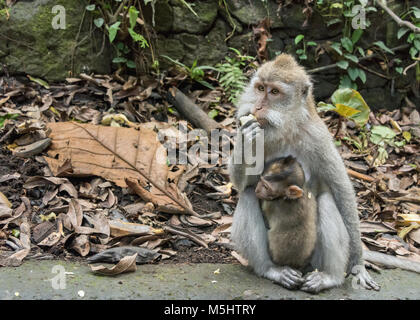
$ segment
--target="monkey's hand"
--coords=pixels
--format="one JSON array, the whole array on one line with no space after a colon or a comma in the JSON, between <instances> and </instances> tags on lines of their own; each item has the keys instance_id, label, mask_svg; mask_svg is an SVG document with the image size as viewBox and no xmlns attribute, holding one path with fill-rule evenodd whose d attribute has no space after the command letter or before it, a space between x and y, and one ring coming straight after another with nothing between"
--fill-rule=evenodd
<instances>
[{"instance_id":1,"label":"monkey's hand","mask_svg":"<svg viewBox=\"0 0 420 320\"><path fill-rule=\"evenodd\" d=\"M250 117L244 116L246 117L241 117L241 119L247 117L240 129L241 132L244 137L244 143L253 143L255 140L257 136L261 134L262 130L259 123L258 123L256 118L252 116L248 116Z\"/></svg>"},{"instance_id":2,"label":"monkey's hand","mask_svg":"<svg viewBox=\"0 0 420 320\"><path fill-rule=\"evenodd\" d=\"M357 265L352 269L352 273L354 276L353 283L354 283L368 290L374 289L372 290L378 291L380 290L380 286L372 279L370 275L366 269L364 265Z\"/></svg>"},{"instance_id":3,"label":"monkey's hand","mask_svg":"<svg viewBox=\"0 0 420 320\"><path fill-rule=\"evenodd\" d=\"M275 282L286 288L291 290L299 288L303 282L302 273L289 267L286 266L282 267L273 267L268 270L265 275L266 278Z\"/></svg>"}]
</instances>

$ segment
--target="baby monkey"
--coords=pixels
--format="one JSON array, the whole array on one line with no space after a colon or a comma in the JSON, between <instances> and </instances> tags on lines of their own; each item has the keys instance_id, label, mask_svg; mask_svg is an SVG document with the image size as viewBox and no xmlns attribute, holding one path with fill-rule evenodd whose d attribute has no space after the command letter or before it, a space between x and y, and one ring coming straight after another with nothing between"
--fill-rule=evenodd
<instances>
[{"instance_id":1,"label":"baby monkey","mask_svg":"<svg viewBox=\"0 0 420 320\"><path fill-rule=\"evenodd\" d=\"M305 178L303 169L294 157L288 156L288 157L275 159L267 164L263 173L256 187L256 195L260 200L261 209L263 213L268 229L268 236L269 252L274 263L279 266L287 266L302 271L309 265L311 256L314 249L317 237L317 203L315 197L311 195L305 183Z\"/></svg>"}]
</instances>

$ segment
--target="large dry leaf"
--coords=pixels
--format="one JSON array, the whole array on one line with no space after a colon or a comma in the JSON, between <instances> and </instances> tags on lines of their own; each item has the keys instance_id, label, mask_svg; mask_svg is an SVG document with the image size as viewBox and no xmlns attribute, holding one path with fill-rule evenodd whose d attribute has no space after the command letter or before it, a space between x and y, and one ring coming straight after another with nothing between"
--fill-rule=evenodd
<instances>
[{"instance_id":1,"label":"large dry leaf","mask_svg":"<svg viewBox=\"0 0 420 320\"><path fill-rule=\"evenodd\" d=\"M55 176L85 176L96 175L112 181L121 187L127 187L126 179L130 178L130 187L137 185L136 191L144 200L155 203L160 211L172 213L189 213L193 214L192 207L186 196L179 191L172 177L174 173L170 171L167 165L167 151L159 141L157 135L153 130L142 127L138 130L131 128L109 127L87 124L80 124L72 122L48 123L51 134L52 144L48 153L49 157L44 157ZM183 172L184 168L179 165L177 175Z\"/></svg>"}]
</instances>

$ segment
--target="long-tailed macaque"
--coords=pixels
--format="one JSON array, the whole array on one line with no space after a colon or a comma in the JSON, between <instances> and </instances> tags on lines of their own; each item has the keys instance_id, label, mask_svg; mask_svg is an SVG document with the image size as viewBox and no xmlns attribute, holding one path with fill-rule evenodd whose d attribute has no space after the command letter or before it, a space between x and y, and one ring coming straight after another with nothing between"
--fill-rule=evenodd
<instances>
[{"instance_id":1,"label":"long-tailed macaque","mask_svg":"<svg viewBox=\"0 0 420 320\"><path fill-rule=\"evenodd\" d=\"M269 252L274 263L279 266L288 266L300 271L304 271L309 262L316 244L317 234L317 205L316 200L312 195L305 183L305 176L302 168L293 157L289 157L276 159L266 165L255 190L256 195L260 202L262 212L266 221Z\"/></svg>"},{"instance_id":2,"label":"long-tailed macaque","mask_svg":"<svg viewBox=\"0 0 420 320\"><path fill-rule=\"evenodd\" d=\"M239 200L235 211L231 237L237 248L248 261L256 273L288 288L299 288L308 292L316 292L343 284L345 272L354 274L359 285L365 288L379 290L379 286L371 278L365 268L363 258L390 267L398 267L409 270L420 272L420 264L375 252L362 252L358 214L354 189L328 129L317 114L312 93L311 79L291 55L281 54L277 58L262 65L253 77L241 96L238 106L237 117L252 116L252 120L248 121L239 128L235 147L229 168L232 181L239 192ZM255 189L261 173L250 175L248 169L254 165L240 163L244 152L239 147L238 140L251 144L254 149L263 130L264 154L264 163L279 157L293 156L302 167L304 171L306 183L316 199L318 212L317 229L317 241L310 263L313 269L320 271L309 274L303 278L301 272L289 266L278 266L271 259L268 248L267 231Z\"/></svg>"},{"instance_id":3,"label":"long-tailed macaque","mask_svg":"<svg viewBox=\"0 0 420 320\"><path fill-rule=\"evenodd\" d=\"M276 266L268 253L267 233L258 199L255 193L255 187L259 179L259 175L246 175L248 165L234 159L240 150L234 150L230 165L231 180L239 191L239 200L235 211L231 237L240 252L246 257L256 273L288 288L298 288L310 292L315 292L343 284L345 272L350 272L357 265L356 276L361 286L370 289L379 289L378 285L373 281L364 266L360 236L358 214L354 190L342 160L324 123L317 114L314 103L311 79L291 55L281 54L275 60L267 62L260 67L241 96L238 106L237 118L251 114L257 119L248 122L239 129L237 139L245 140L244 143L254 143L256 137L264 130L264 157L265 163L273 159L290 155L296 158L303 168L306 180L311 190L316 190L315 195L318 205L318 239L311 262L312 268L320 270L303 279L301 272L288 266Z\"/></svg>"}]
</instances>

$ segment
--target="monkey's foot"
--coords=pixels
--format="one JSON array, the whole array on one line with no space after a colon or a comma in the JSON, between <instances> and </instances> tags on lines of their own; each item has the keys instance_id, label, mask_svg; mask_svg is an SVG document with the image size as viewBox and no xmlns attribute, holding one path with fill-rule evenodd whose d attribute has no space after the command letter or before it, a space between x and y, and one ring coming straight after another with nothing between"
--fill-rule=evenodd
<instances>
[{"instance_id":1,"label":"monkey's foot","mask_svg":"<svg viewBox=\"0 0 420 320\"><path fill-rule=\"evenodd\" d=\"M304 277L304 282L301 288L301 290L309 293L318 293L323 290L334 287L340 284L340 281L335 280L329 275L322 272L315 271L308 274Z\"/></svg>"},{"instance_id":2,"label":"monkey's foot","mask_svg":"<svg viewBox=\"0 0 420 320\"><path fill-rule=\"evenodd\" d=\"M366 289L369 290L374 289L372 290L378 291L380 290L380 286L373 280L368 272L364 266L360 267L361 266L355 266L352 271L354 275L355 279L354 280L357 284Z\"/></svg>"},{"instance_id":3,"label":"monkey's foot","mask_svg":"<svg viewBox=\"0 0 420 320\"><path fill-rule=\"evenodd\" d=\"M286 288L291 290L299 288L303 282L302 273L289 267L274 267L269 269L265 275L265 277L277 283Z\"/></svg>"}]
</instances>

